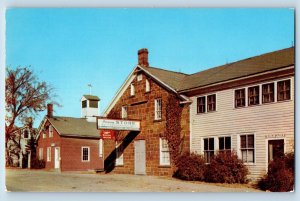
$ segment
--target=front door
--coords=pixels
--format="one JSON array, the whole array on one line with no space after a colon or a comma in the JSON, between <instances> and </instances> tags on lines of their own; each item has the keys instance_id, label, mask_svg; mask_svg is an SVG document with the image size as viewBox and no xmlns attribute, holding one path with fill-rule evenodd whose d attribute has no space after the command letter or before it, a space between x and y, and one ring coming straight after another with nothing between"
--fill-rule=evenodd
<instances>
[{"instance_id":1,"label":"front door","mask_svg":"<svg viewBox=\"0 0 300 201\"><path fill-rule=\"evenodd\" d=\"M272 161L273 160L278 157L280 157L284 155L284 140L282 139L280 140L269 140L268 143L268 162Z\"/></svg>"},{"instance_id":2,"label":"front door","mask_svg":"<svg viewBox=\"0 0 300 201\"><path fill-rule=\"evenodd\" d=\"M146 174L146 159L145 144L145 140L138 140L134 142L135 154L135 163L134 161L135 169L135 174Z\"/></svg>"},{"instance_id":3,"label":"front door","mask_svg":"<svg viewBox=\"0 0 300 201\"><path fill-rule=\"evenodd\" d=\"M55 157L54 166L55 169L59 169L60 167L60 148L59 147L55 147L55 156L54 159Z\"/></svg>"}]
</instances>

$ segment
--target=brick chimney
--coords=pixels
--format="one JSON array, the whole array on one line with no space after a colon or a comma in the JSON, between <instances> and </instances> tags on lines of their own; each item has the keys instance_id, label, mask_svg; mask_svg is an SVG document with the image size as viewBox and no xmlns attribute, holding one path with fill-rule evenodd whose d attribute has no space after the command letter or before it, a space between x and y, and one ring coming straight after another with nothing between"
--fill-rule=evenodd
<instances>
[{"instance_id":1,"label":"brick chimney","mask_svg":"<svg viewBox=\"0 0 300 201\"><path fill-rule=\"evenodd\" d=\"M143 48L139 50L138 51L138 65L142 66L143 67L149 67L148 58L148 49L144 48Z\"/></svg>"},{"instance_id":2,"label":"brick chimney","mask_svg":"<svg viewBox=\"0 0 300 201\"><path fill-rule=\"evenodd\" d=\"M47 104L47 117L52 118L53 116L53 104Z\"/></svg>"}]
</instances>

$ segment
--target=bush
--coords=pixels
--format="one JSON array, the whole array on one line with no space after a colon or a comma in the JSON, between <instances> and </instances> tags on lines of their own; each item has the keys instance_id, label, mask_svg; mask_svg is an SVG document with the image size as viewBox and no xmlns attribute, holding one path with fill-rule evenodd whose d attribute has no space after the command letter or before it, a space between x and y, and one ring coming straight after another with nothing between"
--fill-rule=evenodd
<instances>
[{"instance_id":1,"label":"bush","mask_svg":"<svg viewBox=\"0 0 300 201\"><path fill-rule=\"evenodd\" d=\"M31 161L31 168L34 169L41 169L45 168L45 161L44 160L34 159Z\"/></svg>"},{"instance_id":2,"label":"bush","mask_svg":"<svg viewBox=\"0 0 300 201\"><path fill-rule=\"evenodd\" d=\"M245 183L247 182L247 178L248 170L247 168L234 152L219 152L216 156L211 159L210 164L208 164L206 169L205 176L205 181L209 182L218 183Z\"/></svg>"},{"instance_id":3,"label":"bush","mask_svg":"<svg viewBox=\"0 0 300 201\"><path fill-rule=\"evenodd\" d=\"M204 179L205 167L205 163L204 158L200 155L195 154L186 152L187 153L184 153L180 156L177 159L175 165L176 163L177 170L174 174L173 176L180 179L192 181L203 181Z\"/></svg>"},{"instance_id":4,"label":"bush","mask_svg":"<svg viewBox=\"0 0 300 201\"><path fill-rule=\"evenodd\" d=\"M258 183L258 187L263 190L268 190L274 192L288 192L293 190L294 188L294 153L290 153L283 156L284 157L274 159L273 161L269 163L268 168L268 172Z\"/></svg>"}]
</instances>

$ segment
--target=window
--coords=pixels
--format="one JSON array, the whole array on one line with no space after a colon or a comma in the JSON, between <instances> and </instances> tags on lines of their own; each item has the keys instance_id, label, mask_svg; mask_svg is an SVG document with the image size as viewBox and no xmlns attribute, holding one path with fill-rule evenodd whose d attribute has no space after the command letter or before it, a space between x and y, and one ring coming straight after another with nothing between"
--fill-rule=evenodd
<instances>
[{"instance_id":1,"label":"window","mask_svg":"<svg viewBox=\"0 0 300 201\"><path fill-rule=\"evenodd\" d=\"M94 108L98 108L98 101L96 100L89 100L89 107Z\"/></svg>"},{"instance_id":2,"label":"window","mask_svg":"<svg viewBox=\"0 0 300 201\"><path fill-rule=\"evenodd\" d=\"M43 148L39 148L39 160L43 160Z\"/></svg>"},{"instance_id":3,"label":"window","mask_svg":"<svg viewBox=\"0 0 300 201\"><path fill-rule=\"evenodd\" d=\"M99 142L99 157L103 157L103 139L100 139Z\"/></svg>"},{"instance_id":4,"label":"window","mask_svg":"<svg viewBox=\"0 0 300 201\"><path fill-rule=\"evenodd\" d=\"M160 138L160 165L170 165L170 154L169 150L168 143L167 139L163 138Z\"/></svg>"},{"instance_id":5,"label":"window","mask_svg":"<svg viewBox=\"0 0 300 201\"><path fill-rule=\"evenodd\" d=\"M206 109L205 96L201 97L198 97L197 100L197 113L205 113Z\"/></svg>"},{"instance_id":6,"label":"window","mask_svg":"<svg viewBox=\"0 0 300 201\"><path fill-rule=\"evenodd\" d=\"M277 100L279 101L290 100L290 80L283 80L285 81L281 81L277 82Z\"/></svg>"},{"instance_id":7,"label":"window","mask_svg":"<svg viewBox=\"0 0 300 201\"><path fill-rule=\"evenodd\" d=\"M155 120L161 120L162 116L162 99L155 99Z\"/></svg>"},{"instance_id":8,"label":"window","mask_svg":"<svg viewBox=\"0 0 300 201\"><path fill-rule=\"evenodd\" d=\"M115 163L117 167L118 166L123 165L123 153L121 147L121 143L118 144L117 140L116 143L116 159Z\"/></svg>"},{"instance_id":9,"label":"window","mask_svg":"<svg viewBox=\"0 0 300 201\"><path fill-rule=\"evenodd\" d=\"M135 91L134 84L131 84L130 87L130 96L134 96L135 95Z\"/></svg>"},{"instance_id":10,"label":"window","mask_svg":"<svg viewBox=\"0 0 300 201\"><path fill-rule=\"evenodd\" d=\"M87 106L87 100L83 100L85 101L82 101L82 108L86 108Z\"/></svg>"},{"instance_id":11,"label":"window","mask_svg":"<svg viewBox=\"0 0 300 201\"><path fill-rule=\"evenodd\" d=\"M235 90L235 105L236 109L238 107L244 107L245 105L245 89L238 89L240 90Z\"/></svg>"},{"instance_id":12,"label":"window","mask_svg":"<svg viewBox=\"0 0 300 201\"><path fill-rule=\"evenodd\" d=\"M205 161L206 163L210 163L210 159L214 156L214 138L205 138L204 141L204 155Z\"/></svg>"},{"instance_id":13,"label":"window","mask_svg":"<svg viewBox=\"0 0 300 201\"><path fill-rule=\"evenodd\" d=\"M47 147L47 162L50 162L51 160L51 147Z\"/></svg>"},{"instance_id":14,"label":"window","mask_svg":"<svg viewBox=\"0 0 300 201\"><path fill-rule=\"evenodd\" d=\"M52 137L53 137L53 126L51 125L49 125L49 138Z\"/></svg>"},{"instance_id":15,"label":"window","mask_svg":"<svg viewBox=\"0 0 300 201\"><path fill-rule=\"evenodd\" d=\"M254 135L241 135L240 137L241 145L240 143L241 149L242 161L248 163L254 163Z\"/></svg>"},{"instance_id":16,"label":"window","mask_svg":"<svg viewBox=\"0 0 300 201\"><path fill-rule=\"evenodd\" d=\"M90 160L90 148L88 147L82 147L82 161L85 162L89 162Z\"/></svg>"},{"instance_id":17,"label":"window","mask_svg":"<svg viewBox=\"0 0 300 201\"><path fill-rule=\"evenodd\" d=\"M137 77L137 81L141 81L143 77L142 78L142 74L138 74Z\"/></svg>"},{"instance_id":18,"label":"window","mask_svg":"<svg viewBox=\"0 0 300 201\"><path fill-rule=\"evenodd\" d=\"M26 139L28 139L29 135L29 133L27 129L25 130L24 130L23 134L23 138Z\"/></svg>"},{"instance_id":19,"label":"window","mask_svg":"<svg viewBox=\"0 0 300 201\"><path fill-rule=\"evenodd\" d=\"M262 103L267 103L274 102L274 83L270 83L268 84L263 84L262 87Z\"/></svg>"},{"instance_id":20,"label":"window","mask_svg":"<svg viewBox=\"0 0 300 201\"><path fill-rule=\"evenodd\" d=\"M219 151L224 152L231 152L231 137L219 137Z\"/></svg>"},{"instance_id":21,"label":"window","mask_svg":"<svg viewBox=\"0 0 300 201\"><path fill-rule=\"evenodd\" d=\"M216 111L216 94L212 94L214 95L208 95L207 98L207 110L208 112L212 111Z\"/></svg>"},{"instance_id":22,"label":"window","mask_svg":"<svg viewBox=\"0 0 300 201\"><path fill-rule=\"evenodd\" d=\"M148 79L146 79L146 92L150 92L150 83Z\"/></svg>"},{"instance_id":23,"label":"window","mask_svg":"<svg viewBox=\"0 0 300 201\"><path fill-rule=\"evenodd\" d=\"M258 105L259 103L259 86L255 86L253 87L249 87L248 90L248 105Z\"/></svg>"},{"instance_id":24,"label":"window","mask_svg":"<svg viewBox=\"0 0 300 201\"><path fill-rule=\"evenodd\" d=\"M42 134L43 138L46 138L46 133L44 133Z\"/></svg>"},{"instance_id":25,"label":"window","mask_svg":"<svg viewBox=\"0 0 300 201\"><path fill-rule=\"evenodd\" d=\"M125 119L126 117L127 119L127 113L128 107L127 106L123 106L122 109L121 114L121 118Z\"/></svg>"}]
</instances>

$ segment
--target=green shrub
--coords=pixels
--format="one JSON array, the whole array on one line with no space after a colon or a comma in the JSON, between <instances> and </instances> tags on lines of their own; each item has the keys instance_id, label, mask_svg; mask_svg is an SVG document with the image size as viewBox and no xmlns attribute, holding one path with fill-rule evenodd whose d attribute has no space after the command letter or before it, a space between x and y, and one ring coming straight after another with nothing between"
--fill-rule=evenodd
<instances>
[{"instance_id":1,"label":"green shrub","mask_svg":"<svg viewBox=\"0 0 300 201\"><path fill-rule=\"evenodd\" d=\"M174 174L173 176L180 179L192 181L203 181L204 179L205 167L205 163L204 158L200 155L195 154L186 152L187 153L184 153L180 156L177 159L175 165L176 163L177 170Z\"/></svg>"},{"instance_id":2,"label":"green shrub","mask_svg":"<svg viewBox=\"0 0 300 201\"><path fill-rule=\"evenodd\" d=\"M279 158L276 158L268 164L268 172L263 178L258 181L258 187L263 190L268 190L274 192L288 192L293 190L294 188L294 153L289 153L284 156Z\"/></svg>"},{"instance_id":3,"label":"green shrub","mask_svg":"<svg viewBox=\"0 0 300 201\"><path fill-rule=\"evenodd\" d=\"M247 182L247 178L248 170L247 168L234 152L219 152L218 154L211 159L210 164L208 164L206 169L205 176L205 181L209 182L218 183L245 183Z\"/></svg>"},{"instance_id":4,"label":"green shrub","mask_svg":"<svg viewBox=\"0 0 300 201\"><path fill-rule=\"evenodd\" d=\"M31 161L31 168L34 169L41 169L45 168L45 161L44 160L34 159Z\"/></svg>"}]
</instances>

